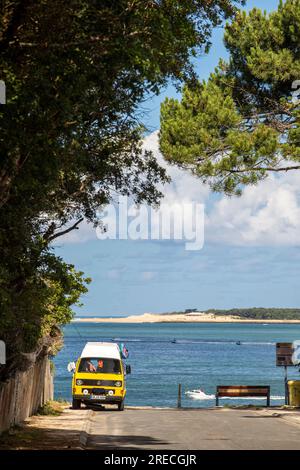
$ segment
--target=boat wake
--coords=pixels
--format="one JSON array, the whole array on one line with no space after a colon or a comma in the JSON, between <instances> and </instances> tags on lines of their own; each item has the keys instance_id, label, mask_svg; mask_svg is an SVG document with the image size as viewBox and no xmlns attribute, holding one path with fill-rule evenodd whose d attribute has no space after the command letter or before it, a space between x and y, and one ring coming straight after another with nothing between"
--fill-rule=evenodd
<instances>
[{"instance_id":1,"label":"boat wake","mask_svg":"<svg viewBox=\"0 0 300 470\"><path fill-rule=\"evenodd\" d=\"M199 400L211 400L215 399L215 395L211 394L211 395L207 394L201 390L193 390L189 391L184 392L189 398ZM260 400L264 400L264 398L260 397L250 397L252 398L246 397L222 397L227 400L229 399L232 400ZM270 396L271 400L283 400L286 398L283 396Z\"/></svg>"},{"instance_id":2,"label":"boat wake","mask_svg":"<svg viewBox=\"0 0 300 470\"><path fill-rule=\"evenodd\" d=\"M174 338L166 339L162 338L160 339L151 337L147 338L146 337L136 338L127 337L120 338L122 337L108 338L104 337L100 340L107 341L125 342L128 343L133 342L140 343L138 342L147 343L171 343L181 345L197 344L223 345L229 344L232 345L255 346L267 345L268 346L273 346L277 343L272 342L246 341L236 339L236 340L221 340L189 339L180 339ZM100 338L95 338L95 341L99 339Z\"/></svg>"}]
</instances>

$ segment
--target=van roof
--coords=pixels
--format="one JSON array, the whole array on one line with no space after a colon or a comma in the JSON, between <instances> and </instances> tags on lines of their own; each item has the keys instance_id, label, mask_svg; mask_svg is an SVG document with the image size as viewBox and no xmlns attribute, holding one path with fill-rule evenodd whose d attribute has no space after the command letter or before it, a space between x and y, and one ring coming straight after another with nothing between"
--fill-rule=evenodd
<instances>
[{"instance_id":1,"label":"van roof","mask_svg":"<svg viewBox=\"0 0 300 470\"><path fill-rule=\"evenodd\" d=\"M98 357L103 358L107 358L120 359L120 351L119 347L117 343L101 342L87 342L81 354L81 358L92 358L92 357L96 358Z\"/></svg>"}]
</instances>

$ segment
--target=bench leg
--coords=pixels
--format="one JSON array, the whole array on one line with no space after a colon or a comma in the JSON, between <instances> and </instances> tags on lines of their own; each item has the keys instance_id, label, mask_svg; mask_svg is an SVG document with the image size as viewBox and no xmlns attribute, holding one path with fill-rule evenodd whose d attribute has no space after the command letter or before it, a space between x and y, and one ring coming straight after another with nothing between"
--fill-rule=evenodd
<instances>
[{"instance_id":1,"label":"bench leg","mask_svg":"<svg viewBox=\"0 0 300 470\"><path fill-rule=\"evenodd\" d=\"M267 407L270 407L270 391L267 396Z\"/></svg>"},{"instance_id":2,"label":"bench leg","mask_svg":"<svg viewBox=\"0 0 300 470\"><path fill-rule=\"evenodd\" d=\"M216 406L219 406L219 398L217 394L216 397Z\"/></svg>"}]
</instances>

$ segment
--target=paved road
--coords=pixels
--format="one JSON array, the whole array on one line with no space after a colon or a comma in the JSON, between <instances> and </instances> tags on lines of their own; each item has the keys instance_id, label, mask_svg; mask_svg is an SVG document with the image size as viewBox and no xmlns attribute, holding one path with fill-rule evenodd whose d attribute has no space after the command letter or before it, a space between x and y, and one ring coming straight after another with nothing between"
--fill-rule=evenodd
<instances>
[{"instance_id":1,"label":"paved road","mask_svg":"<svg viewBox=\"0 0 300 470\"><path fill-rule=\"evenodd\" d=\"M221 449L247 450L258 449L300 449L300 425L283 420L276 412L269 412L248 410L213 409L193 410L149 409L125 409L124 413L113 410L97 411L91 411L87 428L87 437L86 448L103 449L207 449L212 450Z\"/></svg>"}]
</instances>

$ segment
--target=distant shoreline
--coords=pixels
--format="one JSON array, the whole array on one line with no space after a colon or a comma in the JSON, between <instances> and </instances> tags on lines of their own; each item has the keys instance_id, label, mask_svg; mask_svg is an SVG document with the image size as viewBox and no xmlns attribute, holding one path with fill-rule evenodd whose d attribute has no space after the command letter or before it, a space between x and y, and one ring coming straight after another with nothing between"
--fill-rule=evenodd
<instances>
[{"instance_id":1,"label":"distant shoreline","mask_svg":"<svg viewBox=\"0 0 300 470\"><path fill-rule=\"evenodd\" d=\"M227 315L220 315L201 313L199 315L195 314L156 314L146 313L141 315L133 315L126 317L85 317L75 318L71 321L78 323L118 323L122 324L139 323L246 323L269 324L300 324L300 320L270 319L245 319L238 317Z\"/></svg>"}]
</instances>

